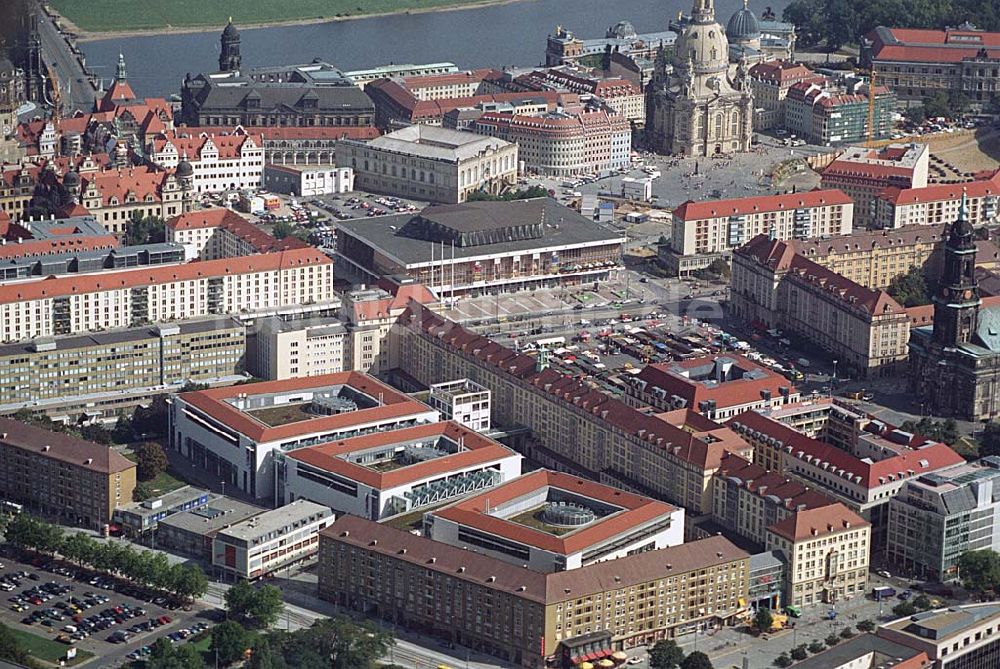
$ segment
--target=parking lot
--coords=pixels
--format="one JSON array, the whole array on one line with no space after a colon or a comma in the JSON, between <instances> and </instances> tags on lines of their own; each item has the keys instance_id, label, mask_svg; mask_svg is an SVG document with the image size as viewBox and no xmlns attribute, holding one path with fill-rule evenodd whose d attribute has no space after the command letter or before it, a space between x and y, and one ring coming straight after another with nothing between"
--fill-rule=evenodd
<instances>
[{"instance_id":1,"label":"parking lot","mask_svg":"<svg viewBox=\"0 0 1000 669\"><path fill-rule=\"evenodd\" d=\"M168 636L176 644L209 628L211 614L201 605L188 610L165 598L118 580L57 562L39 562L35 564L4 556L0 570L0 589L8 595L0 620L15 629L95 655L80 664L105 667L117 666L146 654L157 639Z\"/></svg>"}]
</instances>

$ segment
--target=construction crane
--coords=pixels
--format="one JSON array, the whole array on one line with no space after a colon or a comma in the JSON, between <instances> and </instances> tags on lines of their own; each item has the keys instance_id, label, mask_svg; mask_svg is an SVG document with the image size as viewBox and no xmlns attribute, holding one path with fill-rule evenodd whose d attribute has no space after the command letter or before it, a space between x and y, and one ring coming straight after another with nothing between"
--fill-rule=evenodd
<instances>
[{"instance_id":1,"label":"construction crane","mask_svg":"<svg viewBox=\"0 0 1000 669\"><path fill-rule=\"evenodd\" d=\"M875 107L876 95L875 91L876 81L876 72L874 64L872 62L869 72L868 101L867 124L867 139L866 146L870 147L874 144L875 130L874 126L875 118Z\"/></svg>"}]
</instances>

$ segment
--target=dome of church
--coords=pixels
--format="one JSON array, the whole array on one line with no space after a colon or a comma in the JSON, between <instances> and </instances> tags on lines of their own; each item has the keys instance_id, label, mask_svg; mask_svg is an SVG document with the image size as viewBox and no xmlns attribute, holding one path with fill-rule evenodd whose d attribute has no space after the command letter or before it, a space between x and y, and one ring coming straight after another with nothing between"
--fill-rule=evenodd
<instances>
[{"instance_id":1,"label":"dome of church","mask_svg":"<svg viewBox=\"0 0 1000 669\"><path fill-rule=\"evenodd\" d=\"M239 32L232 22L231 17L223 31L223 36L231 38L239 37Z\"/></svg>"},{"instance_id":2,"label":"dome of church","mask_svg":"<svg viewBox=\"0 0 1000 669\"><path fill-rule=\"evenodd\" d=\"M626 21L620 21L609 29L607 32L607 38L631 39L637 36L636 30L630 22Z\"/></svg>"},{"instance_id":3,"label":"dome of church","mask_svg":"<svg viewBox=\"0 0 1000 669\"><path fill-rule=\"evenodd\" d=\"M65 174L63 181L63 185L66 187L75 187L81 185L81 178L78 172L74 171L70 171Z\"/></svg>"},{"instance_id":4,"label":"dome of church","mask_svg":"<svg viewBox=\"0 0 1000 669\"><path fill-rule=\"evenodd\" d=\"M194 172L193 167L188 160L184 159L179 162L176 169L176 176L183 178L189 177L193 176Z\"/></svg>"},{"instance_id":5,"label":"dome of church","mask_svg":"<svg viewBox=\"0 0 1000 669\"><path fill-rule=\"evenodd\" d=\"M687 26L684 32L678 39L675 46L675 65L685 68L690 59L696 73L721 72L728 70L728 54L729 48L726 36L719 23L692 23Z\"/></svg>"},{"instance_id":6,"label":"dome of church","mask_svg":"<svg viewBox=\"0 0 1000 669\"><path fill-rule=\"evenodd\" d=\"M726 34L729 40L735 42L752 40L760 38L761 34L760 27L757 17L754 14L748 7L745 2L743 7L732 14L727 24L726 30Z\"/></svg>"}]
</instances>

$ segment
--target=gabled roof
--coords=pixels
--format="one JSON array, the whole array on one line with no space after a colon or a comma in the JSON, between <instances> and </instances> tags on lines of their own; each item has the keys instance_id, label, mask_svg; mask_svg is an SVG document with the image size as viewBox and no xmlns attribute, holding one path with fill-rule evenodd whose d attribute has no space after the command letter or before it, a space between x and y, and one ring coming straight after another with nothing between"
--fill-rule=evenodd
<instances>
[{"instance_id":1,"label":"gabled roof","mask_svg":"<svg viewBox=\"0 0 1000 669\"><path fill-rule=\"evenodd\" d=\"M0 418L0 443L25 451L29 451L85 469L106 474L121 472L133 469L136 465L112 448L74 437L65 433L55 432L7 418Z\"/></svg>"},{"instance_id":2,"label":"gabled roof","mask_svg":"<svg viewBox=\"0 0 1000 669\"><path fill-rule=\"evenodd\" d=\"M726 424L738 432L749 429L778 440L784 445L780 448L795 457L823 468L851 483L869 489L964 462L963 458L944 443L928 441L928 445L915 448L901 448L899 453L876 462L868 458L862 459L832 445L809 437L786 425L754 411L748 411L730 419Z\"/></svg>"},{"instance_id":3,"label":"gabled roof","mask_svg":"<svg viewBox=\"0 0 1000 669\"><path fill-rule=\"evenodd\" d=\"M268 234L230 209L222 208L193 211L176 217L167 221L165 225L173 231L213 228L221 228L250 244L256 253L271 253L294 249L313 248L301 240L291 235L279 240Z\"/></svg>"},{"instance_id":4,"label":"gabled roof","mask_svg":"<svg viewBox=\"0 0 1000 669\"><path fill-rule=\"evenodd\" d=\"M770 531L794 542L806 539L817 538L844 531L871 526L868 522L841 503L837 502L826 506L796 512L768 527Z\"/></svg>"},{"instance_id":5,"label":"gabled roof","mask_svg":"<svg viewBox=\"0 0 1000 669\"><path fill-rule=\"evenodd\" d=\"M726 453L715 476L732 480L759 497L772 497L783 507L791 511L817 508L834 504L835 500L816 490L812 489L793 479L788 478L781 473L770 471L736 454Z\"/></svg>"}]
</instances>

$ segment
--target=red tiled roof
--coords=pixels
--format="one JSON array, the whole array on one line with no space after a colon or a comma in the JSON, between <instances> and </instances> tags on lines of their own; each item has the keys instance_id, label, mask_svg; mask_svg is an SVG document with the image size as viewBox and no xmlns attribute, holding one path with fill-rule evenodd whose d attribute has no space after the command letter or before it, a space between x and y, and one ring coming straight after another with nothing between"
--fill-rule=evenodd
<instances>
[{"instance_id":1,"label":"red tiled roof","mask_svg":"<svg viewBox=\"0 0 1000 669\"><path fill-rule=\"evenodd\" d=\"M169 142L176 150L178 157L186 156L191 161L198 161L209 142L217 149L219 159L233 159L241 157L246 143L251 142L258 148L263 148L263 136L258 133L237 132L232 134L201 133L189 136L185 133L171 133L166 135L162 134L153 140L153 147L156 153L161 153Z\"/></svg>"},{"instance_id":2,"label":"red tiled roof","mask_svg":"<svg viewBox=\"0 0 1000 669\"><path fill-rule=\"evenodd\" d=\"M783 85L793 82L812 80L825 81L825 78L817 74L804 65L781 60L760 62L750 68L749 75L753 78L774 84Z\"/></svg>"},{"instance_id":3,"label":"red tiled roof","mask_svg":"<svg viewBox=\"0 0 1000 669\"><path fill-rule=\"evenodd\" d=\"M537 372L535 358L522 353L517 353L494 341L465 329L428 309L411 304L400 318L401 325L416 327L445 346L476 358L480 363L493 366L511 377L536 387L542 392L570 404L634 437L647 443L674 458L708 469L717 467L725 451L738 443L748 450L747 445L740 439L728 436L728 429L723 426L718 427L722 432L704 430L693 432L678 426L676 421L669 421L657 416L644 413L571 377L549 368ZM707 433L713 435L713 442L708 444L702 436Z\"/></svg>"},{"instance_id":4,"label":"red tiled roof","mask_svg":"<svg viewBox=\"0 0 1000 669\"><path fill-rule=\"evenodd\" d=\"M271 271L299 266L332 264L331 260L317 249L311 247L268 254L193 262L181 265L150 266L145 268L108 271L99 274L58 277L50 277L33 281L0 286L0 303L7 303L144 286L210 277Z\"/></svg>"},{"instance_id":5,"label":"red tiled roof","mask_svg":"<svg viewBox=\"0 0 1000 669\"><path fill-rule=\"evenodd\" d=\"M823 536L847 530L871 526L868 522L840 502L831 505L797 512L772 525L768 529L778 535L793 541Z\"/></svg>"},{"instance_id":6,"label":"red tiled roof","mask_svg":"<svg viewBox=\"0 0 1000 669\"><path fill-rule=\"evenodd\" d=\"M351 371L332 374L258 383L249 388L242 386L223 387L179 394L181 399L204 412L215 420L259 443L307 434L344 429L351 426L409 416L430 411L428 407L365 374ZM242 393L256 394L275 393L326 387L334 385L346 385L381 402L380 406L336 415L319 417L272 427L257 420L224 400L233 398Z\"/></svg>"},{"instance_id":7,"label":"red tiled roof","mask_svg":"<svg viewBox=\"0 0 1000 669\"><path fill-rule=\"evenodd\" d=\"M215 208L183 214L167 221L166 225L173 230L183 230L213 228L222 228L250 244L257 253L271 253L294 249L311 248L308 244L291 235L280 240L268 234L230 209Z\"/></svg>"},{"instance_id":8,"label":"red tiled roof","mask_svg":"<svg viewBox=\"0 0 1000 669\"><path fill-rule=\"evenodd\" d=\"M780 398L780 388L788 388L792 393L797 392L786 378L740 355L727 354L667 363L649 364L633 379L646 383L647 392L655 386L666 391L668 397L675 395L687 400L687 406L696 412L702 401L713 400L719 409L761 401L763 391L769 392L772 398ZM723 359L729 359L739 368L745 371L756 371L763 374L763 378L743 378L710 385L698 380L687 378L676 370L689 370L716 364Z\"/></svg>"},{"instance_id":9,"label":"red tiled roof","mask_svg":"<svg viewBox=\"0 0 1000 669\"><path fill-rule=\"evenodd\" d=\"M839 183L833 179L846 178L891 179L896 178L909 179L913 177L914 169L895 165L889 165L848 161L838 159L830 163L821 173L821 178L823 182Z\"/></svg>"},{"instance_id":10,"label":"red tiled roof","mask_svg":"<svg viewBox=\"0 0 1000 669\"><path fill-rule=\"evenodd\" d=\"M791 511L816 508L834 504L835 500L795 480L785 477L782 473L769 471L735 454L726 453L715 476L722 478L734 478L740 480L740 485L758 496L772 496L778 499L783 507Z\"/></svg>"},{"instance_id":11,"label":"red tiled roof","mask_svg":"<svg viewBox=\"0 0 1000 669\"><path fill-rule=\"evenodd\" d=\"M680 220L687 221L773 211L792 210L805 207L814 207L849 204L853 202L843 191L836 189L817 190L812 191L779 195L772 195L724 200L712 200L699 202L688 200L674 209L673 216Z\"/></svg>"},{"instance_id":12,"label":"red tiled roof","mask_svg":"<svg viewBox=\"0 0 1000 669\"><path fill-rule=\"evenodd\" d=\"M828 294L848 303L872 316L904 313L903 307L884 291L879 289L871 289L856 283L796 252L795 247L791 242L770 239L765 235L758 235L742 247L736 249L734 253L752 259L759 264L779 273L785 272L793 280L810 283L822 287ZM836 238L830 241L835 244Z\"/></svg>"},{"instance_id":13,"label":"red tiled roof","mask_svg":"<svg viewBox=\"0 0 1000 669\"><path fill-rule=\"evenodd\" d=\"M41 454L45 457L67 463L73 466L106 474L121 472L133 469L136 465L112 448L72 436L65 433L51 431L4 417L0 419L0 442L17 449Z\"/></svg>"},{"instance_id":14,"label":"red tiled roof","mask_svg":"<svg viewBox=\"0 0 1000 669\"><path fill-rule=\"evenodd\" d=\"M116 197L119 205L124 204L129 194L133 195L137 202L144 202L149 195L154 203L162 199L161 192L163 185L172 175L172 171L164 171L148 166L137 166L126 169L112 169L95 172L81 173L81 190L84 200L89 199L86 194L91 183L95 186L100 195L101 206L110 206L110 199Z\"/></svg>"},{"instance_id":15,"label":"red tiled roof","mask_svg":"<svg viewBox=\"0 0 1000 669\"><path fill-rule=\"evenodd\" d=\"M8 243L0 244L0 258L5 259L18 258L36 255L58 254L101 249L113 249L119 246L118 239L112 235L77 237L58 239L32 239L23 241L19 243Z\"/></svg>"},{"instance_id":16,"label":"red tiled roof","mask_svg":"<svg viewBox=\"0 0 1000 669\"><path fill-rule=\"evenodd\" d=\"M579 102L579 95L555 91L540 91L490 94L433 100L420 100L398 82L388 79L372 81L366 87L366 93L386 96L405 111L411 119L439 118L451 110L461 107L473 107L481 103L500 102L516 102L521 100L542 99L551 107L560 103L565 105Z\"/></svg>"},{"instance_id":17,"label":"red tiled roof","mask_svg":"<svg viewBox=\"0 0 1000 669\"><path fill-rule=\"evenodd\" d=\"M288 453L287 457L327 471L334 472L379 490L415 483L431 477L439 477L466 468L485 465L516 455L512 450L489 438L452 421L445 421L366 435L295 450ZM384 472L380 472L363 465L354 463L343 457L351 453L383 446L388 446L437 437L445 437L463 446L461 451Z\"/></svg>"},{"instance_id":18,"label":"red tiled roof","mask_svg":"<svg viewBox=\"0 0 1000 669\"><path fill-rule=\"evenodd\" d=\"M112 85L105 93L98 106L98 111L111 111L118 105L124 102L135 100L136 96L127 81L116 81Z\"/></svg>"},{"instance_id":19,"label":"red tiled roof","mask_svg":"<svg viewBox=\"0 0 1000 669\"><path fill-rule=\"evenodd\" d=\"M964 190L970 198L979 198L987 196L997 196L1000 192L1000 169L992 174L990 178L954 184L947 184L931 185L921 188L913 188L903 189L896 187L889 187L881 192L878 197L897 206L949 200L959 200Z\"/></svg>"},{"instance_id":20,"label":"red tiled roof","mask_svg":"<svg viewBox=\"0 0 1000 669\"><path fill-rule=\"evenodd\" d=\"M911 327L919 327L933 324L934 318L934 304L930 304L906 308L905 311L910 319ZM1000 308L1000 295L993 296L991 295L981 297L982 308Z\"/></svg>"},{"instance_id":21,"label":"red tiled roof","mask_svg":"<svg viewBox=\"0 0 1000 669\"><path fill-rule=\"evenodd\" d=\"M527 545L564 555L581 552L612 539L636 526L671 513L677 509L671 505L568 474L547 470L537 470L429 513L438 517ZM545 488L555 488L621 507L625 510L607 516L565 535L558 536L494 515L497 507Z\"/></svg>"},{"instance_id":22,"label":"red tiled roof","mask_svg":"<svg viewBox=\"0 0 1000 669\"><path fill-rule=\"evenodd\" d=\"M935 442L913 449L906 448L900 454L875 462L867 461L829 444L811 438L784 424L753 411L748 411L732 418L726 424L739 432L738 426L742 425L777 439L796 457L810 457L817 463L829 462L832 471L842 470L851 477L858 477L857 484L870 489L889 481L889 477L906 476L911 469L917 475L931 472L966 461L946 444Z\"/></svg>"}]
</instances>

